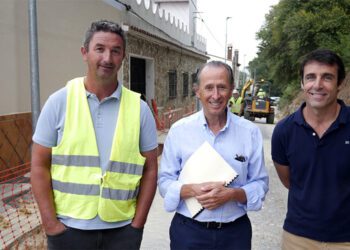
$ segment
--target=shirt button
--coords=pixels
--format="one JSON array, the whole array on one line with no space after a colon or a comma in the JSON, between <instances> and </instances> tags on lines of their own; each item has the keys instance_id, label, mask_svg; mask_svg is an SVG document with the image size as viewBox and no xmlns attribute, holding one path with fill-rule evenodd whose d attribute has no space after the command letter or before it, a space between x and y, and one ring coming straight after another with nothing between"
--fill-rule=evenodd
<instances>
[{"instance_id":1,"label":"shirt button","mask_svg":"<svg viewBox=\"0 0 350 250\"><path fill-rule=\"evenodd\" d=\"M316 133L314 132L311 134L314 136L316 136Z\"/></svg>"}]
</instances>

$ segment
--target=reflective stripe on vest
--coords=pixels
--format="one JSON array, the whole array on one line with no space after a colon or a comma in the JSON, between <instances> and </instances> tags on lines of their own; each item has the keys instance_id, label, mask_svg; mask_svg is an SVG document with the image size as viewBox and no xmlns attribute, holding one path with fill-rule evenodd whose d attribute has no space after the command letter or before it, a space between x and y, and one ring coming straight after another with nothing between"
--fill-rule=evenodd
<instances>
[{"instance_id":1,"label":"reflective stripe on vest","mask_svg":"<svg viewBox=\"0 0 350 250\"><path fill-rule=\"evenodd\" d=\"M54 199L57 214L78 219L92 219L98 214L101 219L108 222L114 222L132 219L136 209L136 199L139 189L139 185L143 170L145 159L139 152L140 114L140 95L122 87L122 92L118 117L113 139L110 160L106 173L102 174L99 155L92 121L84 86L84 78L77 78L67 82L67 104L64 131L60 144L52 149L52 163L51 170Z\"/></svg>"},{"instance_id":2,"label":"reflective stripe on vest","mask_svg":"<svg viewBox=\"0 0 350 250\"><path fill-rule=\"evenodd\" d=\"M100 195L100 186L98 185L77 184L73 183L64 183L59 181L53 180L52 183L53 189L61 192L74 194L79 195ZM132 199L137 196L136 195L138 192L138 188L135 190L115 190L107 188L103 188L102 191L102 197L103 197L107 199L120 200L127 200Z\"/></svg>"},{"instance_id":3,"label":"reflective stripe on vest","mask_svg":"<svg viewBox=\"0 0 350 250\"><path fill-rule=\"evenodd\" d=\"M68 167L70 166L79 167L77 166L87 167L91 166L91 167L100 165L99 164L99 159L98 157L90 156L82 156L62 155L53 155L52 158L52 164L55 165L63 165ZM137 165L129 163L110 161L108 170L111 172L127 173L130 174L142 175L142 172L143 168Z\"/></svg>"}]
</instances>

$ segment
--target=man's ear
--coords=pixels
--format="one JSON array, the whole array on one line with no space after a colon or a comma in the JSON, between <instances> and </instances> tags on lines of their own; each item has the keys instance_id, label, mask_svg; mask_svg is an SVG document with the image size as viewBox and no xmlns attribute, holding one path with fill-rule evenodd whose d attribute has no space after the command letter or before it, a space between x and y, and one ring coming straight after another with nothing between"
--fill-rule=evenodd
<instances>
[{"instance_id":1,"label":"man's ear","mask_svg":"<svg viewBox=\"0 0 350 250\"><path fill-rule=\"evenodd\" d=\"M81 49L81 53L84 61L87 61L87 54L88 52L84 46L82 46Z\"/></svg>"},{"instance_id":2,"label":"man's ear","mask_svg":"<svg viewBox=\"0 0 350 250\"><path fill-rule=\"evenodd\" d=\"M304 85L302 80L300 81L301 89L304 90Z\"/></svg>"}]
</instances>

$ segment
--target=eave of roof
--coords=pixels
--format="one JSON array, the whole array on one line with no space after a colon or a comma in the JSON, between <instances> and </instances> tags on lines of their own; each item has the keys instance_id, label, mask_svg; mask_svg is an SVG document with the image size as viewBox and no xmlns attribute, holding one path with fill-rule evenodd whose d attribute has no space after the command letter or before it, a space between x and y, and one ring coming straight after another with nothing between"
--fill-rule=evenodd
<instances>
[{"instance_id":1,"label":"eave of roof","mask_svg":"<svg viewBox=\"0 0 350 250\"><path fill-rule=\"evenodd\" d=\"M168 47L177 51L196 57L198 57L206 61L207 60L209 59L206 52L199 51L199 50L194 47L189 46L182 44L175 39L171 39L172 41L163 38L146 31L137 27L133 26L129 26L129 30L128 30L127 34L130 34L132 36L139 37L151 42L159 45L164 47Z\"/></svg>"}]
</instances>

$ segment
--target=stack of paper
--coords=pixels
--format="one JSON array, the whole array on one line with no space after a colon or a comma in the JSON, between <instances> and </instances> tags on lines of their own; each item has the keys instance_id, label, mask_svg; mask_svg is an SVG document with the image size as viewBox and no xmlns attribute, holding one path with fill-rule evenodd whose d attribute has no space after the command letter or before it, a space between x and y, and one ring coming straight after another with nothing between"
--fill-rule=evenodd
<instances>
[{"instance_id":1,"label":"stack of paper","mask_svg":"<svg viewBox=\"0 0 350 250\"><path fill-rule=\"evenodd\" d=\"M179 176L179 181L185 184L196 184L206 182L220 181L225 182L226 187L228 185L238 176L236 172L208 142L204 142L191 156L187 161L184 166ZM186 205L190 212L193 218L197 216L203 209L199 202L193 197L192 197L185 200Z\"/></svg>"}]
</instances>

